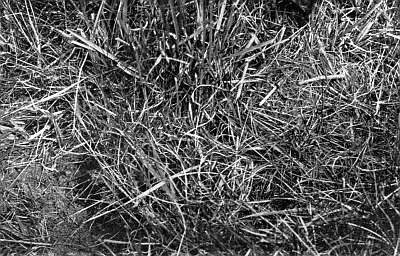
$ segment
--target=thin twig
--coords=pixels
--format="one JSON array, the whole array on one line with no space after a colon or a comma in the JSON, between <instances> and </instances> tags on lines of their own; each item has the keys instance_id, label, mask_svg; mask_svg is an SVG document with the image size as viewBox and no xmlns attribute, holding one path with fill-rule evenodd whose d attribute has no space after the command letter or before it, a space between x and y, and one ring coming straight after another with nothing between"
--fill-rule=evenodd
<instances>
[{"instance_id":1,"label":"thin twig","mask_svg":"<svg viewBox=\"0 0 400 256\"><path fill-rule=\"evenodd\" d=\"M319 76L305 80L299 82L298 84L300 85L304 85L310 83L316 82L324 80L345 79L345 74L341 73L343 74L333 75L324 76Z\"/></svg>"}]
</instances>

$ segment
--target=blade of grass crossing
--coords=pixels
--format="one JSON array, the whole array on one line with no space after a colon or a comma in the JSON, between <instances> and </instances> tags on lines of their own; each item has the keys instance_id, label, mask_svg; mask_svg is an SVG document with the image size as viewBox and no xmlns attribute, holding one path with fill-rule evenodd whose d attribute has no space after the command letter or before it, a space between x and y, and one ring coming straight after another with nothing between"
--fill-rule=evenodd
<instances>
[{"instance_id":1,"label":"blade of grass crossing","mask_svg":"<svg viewBox=\"0 0 400 256\"><path fill-rule=\"evenodd\" d=\"M180 41L180 28L177 16L177 13L175 4L173 0L169 0L169 6L171 13L172 18L175 31L177 43L178 42Z\"/></svg>"}]
</instances>

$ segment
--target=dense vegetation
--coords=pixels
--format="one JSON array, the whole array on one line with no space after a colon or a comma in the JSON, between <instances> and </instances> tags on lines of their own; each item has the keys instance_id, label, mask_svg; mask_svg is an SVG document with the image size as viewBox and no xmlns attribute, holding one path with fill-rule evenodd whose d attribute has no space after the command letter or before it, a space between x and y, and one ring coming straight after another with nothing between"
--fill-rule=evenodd
<instances>
[{"instance_id":1,"label":"dense vegetation","mask_svg":"<svg viewBox=\"0 0 400 256\"><path fill-rule=\"evenodd\" d=\"M66 0L0 0L0 255L357 255L400 255L400 102L399 97L400 71L400 13L398 1L317 1L311 13L290 1L226 1Z\"/></svg>"}]
</instances>

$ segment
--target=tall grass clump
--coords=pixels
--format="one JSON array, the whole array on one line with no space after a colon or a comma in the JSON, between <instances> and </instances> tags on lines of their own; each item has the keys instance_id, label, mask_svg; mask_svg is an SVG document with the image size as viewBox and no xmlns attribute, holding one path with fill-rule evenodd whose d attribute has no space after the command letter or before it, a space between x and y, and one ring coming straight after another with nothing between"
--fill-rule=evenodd
<instances>
[{"instance_id":1,"label":"tall grass clump","mask_svg":"<svg viewBox=\"0 0 400 256\"><path fill-rule=\"evenodd\" d=\"M0 8L0 255L343 255L398 255L400 251L400 102L398 86L400 82L400 13L398 1L317 1L311 13L297 5L299 1L123 0L1 0Z\"/></svg>"}]
</instances>

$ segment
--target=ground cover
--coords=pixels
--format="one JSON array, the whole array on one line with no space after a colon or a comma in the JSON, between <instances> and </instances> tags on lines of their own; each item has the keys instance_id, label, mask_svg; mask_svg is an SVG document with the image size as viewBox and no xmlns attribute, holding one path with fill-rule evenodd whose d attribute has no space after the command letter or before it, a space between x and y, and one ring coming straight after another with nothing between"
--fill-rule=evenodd
<instances>
[{"instance_id":1,"label":"ground cover","mask_svg":"<svg viewBox=\"0 0 400 256\"><path fill-rule=\"evenodd\" d=\"M400 142L399 66L400 14L398 1L317 1L312 11L298 6L299 1L146 1L2 0L0 7L0 255L324 255L398 255L400 248L400 194L399 190Z\"/></svg>"}]
</instances>

